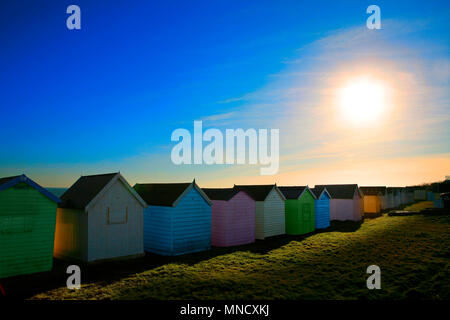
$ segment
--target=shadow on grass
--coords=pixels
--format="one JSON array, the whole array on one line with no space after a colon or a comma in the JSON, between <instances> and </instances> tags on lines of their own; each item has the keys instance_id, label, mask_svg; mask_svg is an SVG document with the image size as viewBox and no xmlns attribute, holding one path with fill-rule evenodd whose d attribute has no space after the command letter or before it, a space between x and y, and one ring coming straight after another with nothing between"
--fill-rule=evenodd
<instances>
[{"instance_id":1,"label":"shadow on grass","mask_svg":"<svg viewBox=\"0 0 450 320\"><path fill-rule=\"evenodd\" d=\"M362 221L331 221L330 226L330 227L321 232L346 232L344 233L350 232L354 232L358 230L361 226L364 221L365 220L360 220Z\"/></svg>"},{"instance_id":2,"label":"shadow on grass","mask_svg":"<svg viewBox=\"0 0 450 320\"><path fill-rule=\"evenodd\" d=\"M422 214L425 216L437 216L446 215L450 215L450 208L430 208L423 210L419 213Z\"/></svg>"},{"instance_id":3,"label":"shadow on grass","mask_svg":"<svg viewBox=\"0 0 450 320\"><path fill-rule=\"evenodd\" d=\"M392 215L390 214L394 211L397 211L404 210L404 208L420 201L417 201L413 203L404 204L399 206L386 209L382 209L380 212L376 213L364 213L364 219L375 219L383 216L383 214L385 214Z\"/></svg>"},{"instance_id":4,"label":"shadow on grass","mask_svg":"<svg viewBox=\"0 0 450 320\"><path fill-rule=\"evenodd\" d=\"M449 215L450 213L450 208L436 208L432 207L422 208L418 207L414 210L409 209L405 211L405 208L410 207L414 207L414 205L420 205L420 203L425 201L417 201L413 203L405 205L397 208L391 209L387 211L387 215L395 217L396 216L408 216L415 215L432 216Z\"/></svg>"},{"instance_id":5,"label":"shadow on grass","mask_svg":"<svg viewBox=\"0 0 450 320\"><path fill-rule=\"evenodd\" d=\"M283 235L266 238L265 240L257 240L253 243L234 247L211 247L212 250L178 256L162 256L150 253L146 253L144 257L128 260L121 260L92 264L54 259L53 269L48 272L17 276L0 280L1 284L6 291L7 297L17 299L26 299L39 293L55 289L66 286L66 282L69 275L66 272L68 266L74 264L79 265L81 269L81 284L101 283L108 284L134 274L150 270L171 263L193 265L219 256L228 254L239 251L246 251L259 254L264 254L288 244L293 241L302 241L317 233L330 232L356 232L360 227L363 222L343 221L332 221L329 228L318 230L312 233L301 235Z\"/></svg>"}]
</instances>

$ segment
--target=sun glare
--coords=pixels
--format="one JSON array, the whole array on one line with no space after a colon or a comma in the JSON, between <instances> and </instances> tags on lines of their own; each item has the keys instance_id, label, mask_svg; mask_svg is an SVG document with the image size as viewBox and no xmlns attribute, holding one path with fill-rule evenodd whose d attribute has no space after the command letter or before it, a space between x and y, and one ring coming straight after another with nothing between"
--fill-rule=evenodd
<instances>
[{"instance_id":1,"label":"sun glare","mask_svg":"<svg viewBox=\"0 0 450 320\"><path fill-rule=\"evenodd\" d=\"M386 90L385 86L379 81L368 78L353 79L346 85L339 90L339 106L342 112L342 116L347 120L355 124L366 124L371 123L379 119L387 107Z\"/></svg>"}]
</instances>

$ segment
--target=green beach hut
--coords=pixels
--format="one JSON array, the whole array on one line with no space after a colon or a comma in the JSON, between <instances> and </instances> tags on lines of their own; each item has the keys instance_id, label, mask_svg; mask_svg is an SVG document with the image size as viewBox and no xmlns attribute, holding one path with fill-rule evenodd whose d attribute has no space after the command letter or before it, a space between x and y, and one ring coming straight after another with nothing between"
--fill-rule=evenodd
<instances>
[{"instance_id":1,"label":"green beach hut","mask_svg":"<svg viewBox=\"0 0 450 320\"><path fill-rule=\"evenodd\" d=\"M18 275L52 270L54 241L57 207L60 199L24 175L0 178L0 278L4 278Z\"/></svg>"},{"instance_id":2,"label":"green beach hut","mask_svg":"<svg viewBox=\"0 0 450 320\"><path fill-rule=\"evenodd\" d=\"M286 198L285 203L285 216L286 234L293 235L299 235L309 233L315 231L315 202L316 198L314 194L308 186L286 186L284 187L279 187L280 190Z\"/></svg>"}]
</instances>

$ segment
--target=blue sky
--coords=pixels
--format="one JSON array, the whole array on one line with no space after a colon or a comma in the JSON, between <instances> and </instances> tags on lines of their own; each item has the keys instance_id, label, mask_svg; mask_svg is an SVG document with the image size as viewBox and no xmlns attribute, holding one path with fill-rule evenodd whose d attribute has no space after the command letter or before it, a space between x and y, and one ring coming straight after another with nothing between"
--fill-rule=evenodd
<instances>
[{"instance_id":1,"label":"blue sky","mask_svg":"<svg viewBox=\"0 0 450 320\"><path fill-rule=\"evenodd\" d=\"M120 170L132 182L189 180L195 176L206 185L274 181L299 184L333 182L346 182L360 176L359 172L378 166L384 172L410 164L410 169L383 184L401 184L425 182L449 174L449 57L450 5L447 1L169 1L3 1L0 5L0 93L1 138L0 177L24 172L47 186L68 186L80 175ZM280 175L271 177L259 177L259 167L175 166L170 162L171 132L181 126L192 131L193 120L203 120L205 126L223 128L280 128ZM320 125L331 112L323 108L324 101L346 72L358 73L365 68L392 82L402 100L390 118L397 122L387 123L382 135L374 129L358 129L360 140L354 141L355 132L329 124L324 128ZM371 3L381 7L382 30L367 31L365 10ZM81 30L75 31L66 29L66 7L75 3L81 7ZM442 173L424 170L419 178L414 162L423 166L441 165ZM355 182L365 184L383 183L376 172Z\"/></svg>"}]
</instances>

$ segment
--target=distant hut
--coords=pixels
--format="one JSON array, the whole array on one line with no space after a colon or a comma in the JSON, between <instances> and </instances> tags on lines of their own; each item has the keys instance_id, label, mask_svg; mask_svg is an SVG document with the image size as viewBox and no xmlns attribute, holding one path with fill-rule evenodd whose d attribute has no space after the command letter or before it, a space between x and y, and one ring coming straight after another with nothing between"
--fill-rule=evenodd
<instances>
[{"instance_id":1,"label":"distant hut","mask_svg":"<svg viewBox=\"0 0 450 320\"><path fill-rule=\"evenodd\" d=\"M421 187L414 189L414 200L417 201L425 201L427 199L426 190L423 188L419 188Z\"/></svg>"},{"instance_id":2,"label":"distant hut","mask_svg":"<svg viewBox=\"0 0 450 320\"><path fill-rule=\"evenodd\" d=\"M241 245L251 243L255 241L255 201L244 190L238 191L232 188L201 188L212 202L211 235L211 241L213 246L225 247Z\"/></svg>"},{"instance_id":3,"label":"distant hut","mask_svg":"<svg viewBox=\"0 0 450 320\"><path fill-rule=\"evenodd\" d=\"M144 247L145 251L156 253L161 255L172 256L202 251L209 250L211 246L211 208L212 202L204 192L203 192L194 181L190 183L153 183L137 184L133 187L139 195L143 198L148 205L144 212Z\"/></svg>"},{"instance_id":4,"label":"distant hut","mask_svg":"<svg viewBox=\"0 0 450 320\"><path fill-rule=\"evenodd\" d=\"M315 196L308 186L281 186L278 187L286 199L285 202L285 218L286 234L293 235L299 235L309 233L315 231L315 202L316 198Z\"/></svg>"},{"instance_id":5,"label":"distant hut","mask_svg":"<svg viewBox=\"0 0 450 320\"><path fill-rule=\"evenodd\" d=\"M362 196L357 184L342 184L338 185L318 185L315 187L326 187L326 188L331 196L330 205L330 220L338 220L343 221L347 220L356 221L360 221L362 218Z\"/></svg>"},{"instance_id":6,"label":"distant hut","mask_svg":"<svg viewBox=\"0 0 450 320\"><path fill-rule=\"evenodd\" d=\"M401 204L404 205L409 203L407 190L406 187L402 187L401 190Z\"/></svg>"},{"instance_id":7,"label":"distant hut","mask_svg":"<svg viewBox=\"0 0 450 320\"><path fill-rule=\"evenodd\" d=\"M387 190L386 186L379 186L375 188L377 188L380 194L379 199L380 197L380 202L381 210L384 210L388 208L387 205Z\"/></svg>"},{"instance_id":8,"label":"distant hut","mask_svg":"<svg viewBox=\"0 0 450 320\"><path fill-rule=\"evenodd\" d=\"M434 195L433 204L434 208L443 208L443 199L442 199L440 194L435 193Z\"/></svg>"},{"instance_id":9,"label":"distant hut","mask_svg":"<svg viewBox=\"0 0 450 320\"><path fill-rule=\"evenodd\" d=\"M330 225L330 202L331 196L325 187L320 187L316 186L315 188L311 189L315 195L316 199L315 200L315 229L321 229L328 228Z\"/></svg>"},{"instance_id":10,"label":"distant hut","mask_svg":"<svg viewBox=\"0 0 450 320\"><path fill-rule=\"evenodd\" d=\"M386 208L389 209L394 208L395 206L394 196L394 192L393 188L387 187L386 190L385 198Z\"/></svg>"},{"instance_id":11,"label":"distant hut","mask_svg":"<svg viewBox=\"0 0 450 320\"><path fill-rule=\"evenodd\" d=\"M410 204L414 202L414 189L415 191L414 187L410 186L406 186L408 187L405 187L406 193L407 204Z\"/></svg>"},{"instance_id":12,"label":"distant hut","mask_svg":"<svg viewBox=\"0 0 450 320\"><path fill-rule=\"evenodd\" d=\"M440 193L440 197L442 200L443 204L443 208L448 209L450 209L450 192Z\"/></svg>"},{"instance_id":13,"label":"distant hut","mask_svg":"<svg viewBox=\"0 0 450 320\"><path fill-rule=\"evenodd\" d=\"M58 209L56 225L54 255L58 258L79 260L90 263L107 260L131 258L143 255L143 211L146 205L143 199L137 194L120 173L110 173L97 175L81 176L61 197L62 201Z\"/></svg>"},{"instance_id":14,"label":"distant hut","mask_svg":"<svg viewBox=\"0 0 450 320\"><path fill-rule=\"evenodd\" d=\"M245 190L255 201L255 238L258 239L266 239L265 238L277 235L285 234L285 197L276 185L236 185L233 187L237 190Z\"/></svg>"},{"instance_id":15,"label":"distant hut","mask_svg":"<svg viewBox=\"0 0 450 320\"><path fill-rule=\"evenodd\" d=\"M402 204L402 194L401 196L402 190L404 188L398 187L393 187L394 193L393 192L394 198L394 207L400 207Z\"/></svg>"},{"instance_id":16,"label":"distant hut","mask_svg":"<svg viewBox=\"0 0 450 320\"><path fill-rule=\"evenodd\" d=\"M60 199L24 175L0 178L0 278L52 270L53 262L53 250L57 205Z\"/></svg>"},{"instance_id":17,"label":"distant hut","mask_svg":"<svg viewBox=\"0 0 450 320\"><path fill-rule=\"evenodd\" d=\"M397 208L398 206L397 189L393 187L390 187L386 188L386 191L389 195L390 196L391 208Z\"/></svg>"},{"instance_id":18,"label":"distant hut","mask_svg":"<svg viewBox=\"0 0 450 320\"><path fill-rule=\"evenodd\" d=\"M403 200L404 198L403 194L404 190L404 188L402 187L397 187L396 190L397 188L398 202L398 206L400 206L404 204Z\"/></svg>"},{"instance_id":19,"label":"distant hut","mask_svg":"<svg viewBox=\"0 0 450 320\"><path fill-rule=\"evenodd\" d=\"M450 180L445 180L445 181L432 184L432 191L434 195L433 203L435 208L444 208L444 204L442 194L450 192Z\"/></svg>"},{"instance_id":20,"label":"distant hut","mask_svg":"<svg viewBox=\"0 0 450 320\"><path fill-rule=\"evenodd\" d=\"M384 195L386 191L386 187L380 186L361 186L360 189L362 193L363 197L363 209L364 213L371 214L376 214L380 213L382 208L382 204L384 201Z\"/></svg>"},{"instance_id":21,"label":"distant hut","mask_svg":"<svg viewBox=\"0 0 450 320\"><path fill-rule=\"evenodd\" d=\"M396 208L400 206L401 204L401 195L399 191L400 188L396 187L387 187L387 195L389 206L389 208Z\"/></svg>"}]
</instances>

